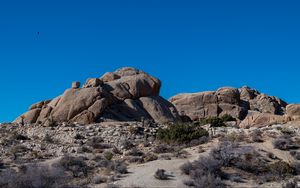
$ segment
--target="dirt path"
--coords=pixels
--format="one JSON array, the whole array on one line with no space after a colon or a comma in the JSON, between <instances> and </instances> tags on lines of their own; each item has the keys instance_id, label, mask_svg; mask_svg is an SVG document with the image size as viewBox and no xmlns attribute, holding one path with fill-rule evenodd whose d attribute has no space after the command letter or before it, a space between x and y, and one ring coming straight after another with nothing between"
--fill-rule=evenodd
<instances>
[{"instance_id":1,"label":"dirt path","mask_svg":"<svg viewBox=\"0 0 300 188\"><path fill-rule=\"evenodd\" d=\"M211 142L202 146L206 151L206 152L199 154L198 151L198 147L195 147L184 149L190 154L188 158L184 159L160 160L150 162L145 164L133 165L129 165L129 174L120 180L116 182L116 184L126 188L132 187L137 186L135 187L152 188L183 188L188 187L183 184L183 180L188 180L187 176L181 173L180 168L183 164L189 161L193 161L199 158L200 155L204 155L208 154L210 150L215 144L215 142ZM164 169L169 174L173 176L170 180L161 181L154 178L154 173L159 169Z\"/></svg>"}]
</instances>

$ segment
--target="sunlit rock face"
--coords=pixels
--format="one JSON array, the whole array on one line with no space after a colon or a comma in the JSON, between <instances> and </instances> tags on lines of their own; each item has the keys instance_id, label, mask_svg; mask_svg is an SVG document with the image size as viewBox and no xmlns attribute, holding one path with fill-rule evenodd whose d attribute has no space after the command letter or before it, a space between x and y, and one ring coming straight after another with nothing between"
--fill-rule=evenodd
<instances>
[{"instance_id":1,"label":"sunlit rock face","mask_svg":"<svg viewBox=\"0 0 300 188\"><path fill-rule=\"evenodd\" d=\"M151 120L160 123L172 122L177 121L180 119L175 107L171 103L159 96L161 84L160 80L144 72L134 68L126 67L108 73L99 78L88 78L81 89L77 82L74 82L71 88L67 90L61 95L52 100L43 101L33 105L28 109L30 110L16 119L15 122L34 123L39 122L43 122L50 118L55 121L60 122L76 122L86 124L107 120L130 121Z\"/></svg>"}]
</instances>

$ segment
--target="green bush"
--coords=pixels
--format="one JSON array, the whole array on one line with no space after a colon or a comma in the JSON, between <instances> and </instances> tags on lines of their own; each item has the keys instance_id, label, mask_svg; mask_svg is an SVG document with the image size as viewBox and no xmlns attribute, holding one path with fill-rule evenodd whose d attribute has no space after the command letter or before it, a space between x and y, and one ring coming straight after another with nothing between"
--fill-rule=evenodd
<instances>
[{"instance_id":1,"label":"green bush","mask_svg":"<svg viewBox=\"0 0 300 188\"><path fill-rule=\"evenodd\" d=\"M159 129L157 133L157 137L158 139L168 143L173 143L175 142L180 144L187 143L188 143L193 140L196 139L200 138L204 136L208 136L209 134L207 131L200 127L196 125L188 123L179 123L171 125L168 128L164 129Z\"/></svg>"},{"instance_id":2,"label":"green bush","mask_svg":"<svg viewBox=\"0 0 300 188\"><path fill-rule=\"evenodd\" d=\"M224 114L221 118L224 122L232 121L236 121L236 119L232 117L232 116L228 114Z\"/></svg>"},{"instance_id":3,"label":"green bush","mask_svg":"<svg viewBox=\"0 0 300 188\"><path fill-rule=\"evenodd\" d=\"M220 117L210 117L203 119L198 122L194 123L197 125L201 125L199 126L203 125L210 124L212 128L213 127L222 127L226 126L225 123L226 122L231 121L235 121L236 119L231 116L227 114L224 115Z\"/></svg>"}]
</instances>

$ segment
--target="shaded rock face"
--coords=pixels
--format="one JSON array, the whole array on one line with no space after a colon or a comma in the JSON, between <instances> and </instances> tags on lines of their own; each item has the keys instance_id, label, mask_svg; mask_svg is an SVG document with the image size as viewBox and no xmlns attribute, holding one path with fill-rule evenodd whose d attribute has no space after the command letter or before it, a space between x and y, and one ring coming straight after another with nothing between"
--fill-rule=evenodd
<instances>
[{"instance_id":1,"label":"shaded rock face","mask_svg":"<svg viewBox=\"0 0 300 188\"><path fill-rule=\"evenodd\" d=\"M25 123L30 123L43 122L50 118L58 122L76 122L86 124L97 122L108 119L121 121L152 120L160 123L173 122L179 120L179 116L175 108L171 103L159 96L161 84L160 80L142 71L132 68L126 67L111 73L107 73L100 78L89 78L83 86L82 88L74 87L74 83L71 89L67 89L62 95L54 99L40 102L31 106L28 112L27 112L15 120L15 122L20 122L22 118ZM78 82L75 86L79 86Z\"/></svg>"},{"instance_id":2,"label":"shaded rock face","mask_svg":"<svg viewBox=\"0 0 300 188\"><path fill-rule=\"evenodd\" d=\"M217 91L212 91L189 94L182 94L172 97L169 101L176 107L178 111L181 116L187 116L194 120L201 119L209 117L218 117L223 115L228 114L235 118L239 120L245 119L247 115L249 110L250 110L262 113L267 113L277 115L283 115L285 112L286 103L280 99L275 97L268 96L248 87L243 87L238 89L229 87L219 88Z\"/></svg>"}]
</instances>

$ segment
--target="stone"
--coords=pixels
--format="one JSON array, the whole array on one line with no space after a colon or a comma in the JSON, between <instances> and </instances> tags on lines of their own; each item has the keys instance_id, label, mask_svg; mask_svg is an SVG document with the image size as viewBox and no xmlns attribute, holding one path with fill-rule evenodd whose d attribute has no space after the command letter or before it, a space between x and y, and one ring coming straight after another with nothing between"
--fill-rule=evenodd
<instances>
[{"instance_id":1,"label":"stone","mask_svg":"<svg viewBox=\"0 0 300 188\"><path fill-rule=\"evenodd\" d=\"M300 120L300 104L289 104L291 105L287 105L286 109L286 113L288 117L289 117L293 120Z\"/></svg>"},{"instance_id":2,"label":"stone","mask_svg":"<svg viewBox=\"0 0 300 188\"><path fill-rule=\"evenodd\" d=\"M40 109L37 117L30 120L31 123L38 121L42 122L50 118L52 120L59 123L68 122L78 122L86 124L94 123L109 120L128 121L142 121L144 118L152 122L155 121L159 122L164 121L177 121L179 116L175 107L169 102L159 97L159 95L161 84L160 80L144 72L134 68L126 67L117 70L111 73L107 73L100 78L91 78L86 81L82 88L80 88L80 82L74 82L71 89L67 89L63 94L50 101L43 101L35 104L30 107L30 111L34 109ZM145 99L139 100L142 98L147 98Z\"/></svg>"},{"instance_id":3,"label":"stone","mask_svg":"<svg viewBox=\"0 0 300 188\"><path fill-rule=\"evenodd\" d=\"M44 105L45 104L49 103L49 99L48 101L42 101L34 104L29 107L29 110L32 110L38 108L42 108Z\"/></svg>"},{"instance_id":4,"label":"stone","mask_svg":"<svg viewBox=\"0 0 300 188\"><path fill-rule=\"evenodd\" d=\"M101 86L103 83L103 81L98 78L89 78L89 80L88 78L86 82L83 86L83 88L96 87Z\"/></svg>"},{"instance_id":5,"label":"stone","mask_svg":"<svg viewBox=\"0 0 300 188\"><path fill-rule=\"evenodd\" d=\"M115 96L120 100L124 100L129 98L132 99L136 99L142 97L151 96L155 96L159 95L161 84L161 82L157 79L147 74L142 73L144 74L137 74L139 75L121 77L120 79L113 81L105 83L104 88Z\"/></svg>"},{"instance_id":6,"label":"stone","mask_svg":"<svg viewBox=\"0 0 300 188\"><path fill-rule=\"evenodd\" d=\"M147 112L151 117L153 119L157 122L161 123L165 123L179 121L180 119L179 115L178 115L177 111L174 106L167 101L161 97L157 96L152 96L154 97L143 97L138 100L141 102L142 106Z\"/></svg>"},{"instance_id":7,"label":"stone","mask_svg":"<svg viewBox=\"0 0 300 188\"><path fill-rule=\"evenodd\" d=\"M103 112L108 106L110 103L110 102L107 98L103 98L98 100L97 100L93 105L88 108L88 112L89 111L93 113L95 118L96 118L100 117Z\"/></svg>"},{"instance_id":8,"label":"stone","mask_svg":"<svg viewBox=\"0 0 300 188\"><path fill-rule=\"evenodd\" d=\"M281 124L286 122L286 117L284 116L271 114L267 113L263 113L255 112L251 111L253 112L249 112L249 113L245 119L240 123L239 127L244 128L257 127L255 128L262 127L263 127L274 124Z\"/></svg>"},{"instance_id":9,"label":"stone","mask_svg":"<svg viewBox=\"0 0 300 188\"><path fill-rule=\"evenodd\" d=\"M48 107L49 106L53 108L55 108L58 104L61 98L61 96L59 96L55 98L48 103Z\"/></svg>"},{"instance_id":10,"label":"stone","mask_svg":"<svg viewBox=\"0 0 300 188\"><path fill-rule=\"evenodd\" d=\"M231 88L222 88L215 92L210 92L212 91L189 94L183 94L172 97L170 100L175 106L178 112L181 116L188 116L193 120L197 120L210 117L217 117L226 114L232 115L235 118L243 118L246 113L244 108L239 106L239 97L238 90Z\"/></svg>"},{"instance_id":11,"label":"stone","mask_svg":"<svg viewBox=\"0 0 300 188\"><path fill-rule=\"evenodd\" d=\"M78 114L87 109L94 103L101 94L100 93L100 89L98 88L86 88L82 89L72 89L66 90L62 97L61 98L59 103L53 110L51 114L51 115L55 121L64 122L66 122L70 120Z\"/></svg>"},{"instance_id":12,"label":"stone","mask_svg":"<svg viewBox=\"0 0 300 188\"><path fill-rule=\"evenodd\" d=\"M15 120L14 123L21 123L22 121L23 118L23 122L26 123L32 124L30 123L35 123L38 118L41 111L41 109L37 108L38 109L34 109L27 112L22 115Z\"/></svg>"},{"instance_id":13,"label":"stone","mask_svg":"<svg viewBox=\"0 0 300 188\"><path fill-rule=\"evenodd\" d=\"M111 72L108 72L104 74L100 79L101 80L104 82L108 82L116 80L120 78L120 76L116 74Z\"/></svg>"},{"instance_id":14,"label":"stone","mask_svg":"<svg viewBox=\"0 0 300 188\"><path fill-rule=\"evenodd\" d=\"M95 117L93 113L87 110L86 110L82 112L76 116L70 121L72 122L76 122L80 124L91 124L89 123L94 122L94 117Z\"/></svg>"},{"instance_id":15,"label":"stone","mask_svg":"<svg viewBox=\"0 0 300 188\"><path fill-rule=\"evenodd\" d=\"M223 103L234 104L238 105L240 102L240 94L238 89L229 87L225 87L218 89L216 92L217 97L218 101L218 103Z\"/></svg>"},{"instance_id":16,"label":"stone","mask_svg":"<svg viewBox=\"0 0 300 188\"><path fill-rule=\"evenodd\" d=\"M186 94L180 94L170 98L170 102L174 104L181 117L188 117L193 120L196 120L211 117L218 117L222 116L226 114L230 115L238 120L243 120L247 116L248 110L256 111L262 113L268 113L276 115L283 115L285 112L285 106L288 104L282 100L278 98L259 93L258 91L250 88L246 86L239 88L225 87L221 88L216 91L212 91L196 93Z\"/></svg>"},{"instance_id":17,"label":"stone","mask_svg":"<svg viewBox=\"0 0 300 188\"><path fill-rule=\"evenodd\" d=\"M73 82L72 85L72 89L76 89L80 88L80 84L81 86L80 82Z\"/></svg>"},{"instance_id":18,"label":"stone","mask_svg":"<svg viewBox=\"0 0 300 188\"><path fill-rule=\"evenodd\" d=\"M48 107L43 108L40 113L38 119L37 118L36 122L40 122L38 121L42 122L46 120L50 115L53 108L50 106L46 106Z\"/></svg>"},{"instance_id":19,"label":"stone","mask_svg":"<svg viewBox=\"0 0 300 188\"><path fill-rule=\"evenodd\" d=\"M219 109L219 111L218 116L229 115L240 120L244 119L247 115L248 112L247 109L244 108L237 105L234 105L226 103L223 103L218 105Z\"/></svg>"}]
</instances>

